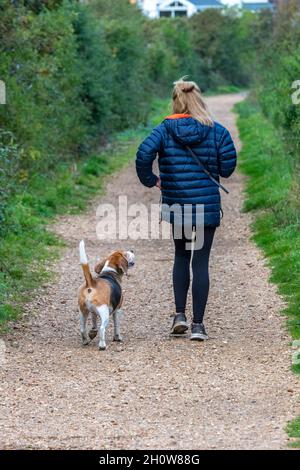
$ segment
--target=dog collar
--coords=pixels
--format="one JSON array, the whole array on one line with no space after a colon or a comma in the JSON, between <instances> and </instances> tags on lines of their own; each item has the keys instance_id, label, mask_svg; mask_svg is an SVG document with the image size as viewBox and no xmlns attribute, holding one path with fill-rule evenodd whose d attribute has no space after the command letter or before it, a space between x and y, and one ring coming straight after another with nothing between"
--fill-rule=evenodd
<instances>
[{"instance_id":1,"label":"dog collar","mask_svg":"<svg viewBox=\"0 0 300 470\"><path fill-rule=\"evenodd\" d=\"M116 270L116 269L113 268L109 266L105 266L102 270L100 274L100 275L108 272L112 272L116 274L118 274Z\"/></svg>"}]
</instances>

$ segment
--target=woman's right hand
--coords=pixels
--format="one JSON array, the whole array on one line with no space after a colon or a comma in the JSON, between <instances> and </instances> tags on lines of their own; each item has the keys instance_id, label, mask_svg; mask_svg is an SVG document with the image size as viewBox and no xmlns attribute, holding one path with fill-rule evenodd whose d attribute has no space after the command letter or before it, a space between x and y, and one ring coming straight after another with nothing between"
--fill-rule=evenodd
<instances>
[{"instance_id":1,"label":"woman's right hand","mask_svg":"<svg viewBox=\"0 0 300 470\"><path fill-rule=\"evenodd\" d=\"M156 183L156 187L158 187L161 191L161 180L159 176L158 179Z\"/></svg>"}]
</instances>

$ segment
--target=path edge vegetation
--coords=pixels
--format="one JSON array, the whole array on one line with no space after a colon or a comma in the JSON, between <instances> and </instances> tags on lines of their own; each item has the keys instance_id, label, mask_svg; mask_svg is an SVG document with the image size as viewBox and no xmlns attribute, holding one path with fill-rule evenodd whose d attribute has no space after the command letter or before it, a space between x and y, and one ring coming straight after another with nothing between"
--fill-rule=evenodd
<instances>
[{"instance_id":1,"label":"path edge vegetation","mask_svg":"<svg viewBox=\"0 0 300 470\"><path fill-rule=\"evenodd\" d=\"M283 298L286 304L281 313L286 316L287 326L293 340L300 340L300 334L300 221L299 204L294 189L294 173L295 163L292 152L284 135L263 113L254 96L250 97L235 106L238 117L237 121L242 147L239 156L239 169L247 176L245 184L245 197L243 209L246 212L253 212L254 218L252 225L253 234L252 238L263 251L267 259L267 263L271 270L270 281L277 285L278 292ZM287 424L286 430L290 438L289 447L300 448L300 416ZM291 365L294 373L300 374L300 363Z\"/></svg>"}]
</instances>

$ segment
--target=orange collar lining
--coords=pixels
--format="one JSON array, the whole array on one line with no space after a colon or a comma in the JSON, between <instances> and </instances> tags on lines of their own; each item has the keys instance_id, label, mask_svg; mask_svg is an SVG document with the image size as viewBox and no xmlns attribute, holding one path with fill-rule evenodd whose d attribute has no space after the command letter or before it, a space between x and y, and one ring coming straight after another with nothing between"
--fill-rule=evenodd
<instances>
[{"instance_id":1,"label":"orange collar lining","mask_svg":"<svg viewBox=\"0 0 300 470\"><path fill-rule=\"evenodd\" d=\"M165 119L175 119L186 118L193 117L189 114L173 114L171 115L166 117Z\"/></svg>"}]
</instances>

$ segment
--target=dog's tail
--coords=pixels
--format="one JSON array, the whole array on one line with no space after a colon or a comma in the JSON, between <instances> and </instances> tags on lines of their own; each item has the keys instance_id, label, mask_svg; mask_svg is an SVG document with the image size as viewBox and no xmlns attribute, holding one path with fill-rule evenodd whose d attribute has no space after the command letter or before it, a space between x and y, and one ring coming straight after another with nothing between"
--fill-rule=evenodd
<instances>
[{"instance_id":1,"label":"dog's tail","mask_svg":"<svg viewBox=\"0 0 300 470\"><path fill-rule=\"evenodd\" d=\"M79 245L80 261L80 263L82 266L83 271L86 282L86 287L91 288L93 284L93 281L91 273L89 267L87 257L85 250L85 245L83 240L82 240Z\"/></svg>"}]
</instances>

